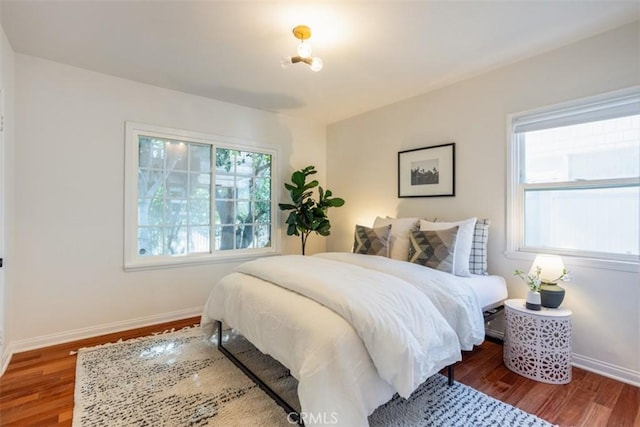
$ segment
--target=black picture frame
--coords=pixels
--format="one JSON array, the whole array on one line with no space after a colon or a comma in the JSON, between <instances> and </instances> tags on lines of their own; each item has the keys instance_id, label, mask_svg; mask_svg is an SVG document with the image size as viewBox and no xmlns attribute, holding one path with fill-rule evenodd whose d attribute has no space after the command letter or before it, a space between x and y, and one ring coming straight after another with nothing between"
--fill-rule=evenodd
<instances>
[{"instance_id":1,"label":"black picture frame","mask_svg":"<svg viewBox=\"0 0 640 427\"><path fill-rule=\"evenodd\" d=\"M419 197L455 197L455 142L443 144L431 146L398 152L398 198Z\"/></svg>"}]
</instances>

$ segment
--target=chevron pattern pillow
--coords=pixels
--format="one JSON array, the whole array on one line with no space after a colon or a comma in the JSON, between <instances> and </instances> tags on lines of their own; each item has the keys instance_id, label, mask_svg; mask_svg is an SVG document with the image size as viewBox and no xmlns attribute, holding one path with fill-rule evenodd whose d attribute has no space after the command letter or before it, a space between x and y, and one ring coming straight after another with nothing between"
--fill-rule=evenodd
<instances>
[{"instance_id":1,"label":"chevron pattern pillow","mask_svg":"<svg viewBox=\"0 0 640 427\"><path fill-rule=\"evenodd\" d=\"M472 243L474 231L474 227L477 220L475 216L461 221L447 222L443 221L435 222L431 222L424 220L420 220L420 230L433 230L448 229L455 226L459 226L456 241L454 259L454 275L465 277L470 277L469 262L470 255L472 248Z\"/></svg>"},{"instance_id":2,"label":"chevron pattern pillow","mask_svg":"<svg viewBox=\"0 0 640 427\"><path fill-rule=\"evenodd\" d=\"M383 226L385 227L372 228L360 225L356 225L355 227L353 253L370 255L389 256L389 248L391 225Z\"/></svg>"},{"instance_id":3,"label":"chevron pattern pillow","mask_svg":"<svg viewBox=\"0 0 640 427\"><path fill-rule=\"evenodd\" d=\"M456 241L459 228L460 227L456 226L448 229L437 230L411 231L410 236L409 261L415 263L449 273L454 273L454 258Z\"/></svg>"}]
</instances>

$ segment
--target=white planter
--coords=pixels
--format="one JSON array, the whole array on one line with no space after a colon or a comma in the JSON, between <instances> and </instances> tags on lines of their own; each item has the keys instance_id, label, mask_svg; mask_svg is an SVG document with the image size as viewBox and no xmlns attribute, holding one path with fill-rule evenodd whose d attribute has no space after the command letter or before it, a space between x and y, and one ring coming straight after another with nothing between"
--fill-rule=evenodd
<instances>
[{"instance_id":1,"label":"white planter","mask_svg":"<svg viewBox=\"0 0 640 427\"><path fill-rule=\"evenodd\" d=\"M541 297L540 293L535 291L530 290L527 292L526 303L526 308L532 310L538 311L541 310Z\"/></svg>"}]
</instances>

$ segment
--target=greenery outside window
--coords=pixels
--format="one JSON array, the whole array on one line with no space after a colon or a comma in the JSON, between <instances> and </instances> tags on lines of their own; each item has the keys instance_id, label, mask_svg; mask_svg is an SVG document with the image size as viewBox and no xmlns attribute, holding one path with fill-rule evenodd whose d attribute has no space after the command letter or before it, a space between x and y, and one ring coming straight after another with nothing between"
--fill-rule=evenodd
<instances>
[{"instance_id":1,"label":"greenery outside window","mask_svg":"<svg viewBox=\"0 0 640 427\"><path fill-rule=\"evenodd\" d=\"M509 158L508 225L507 229L508 253L550 253L631 265L637 270L640 244L640 89L629 90L510 116L508 125L510 133Z\"/></svg>"},{"instance_id":2,"label":"greenery outside window","mask_svg":"<svg viewBox=\"0 0 640 427\"><path fill-rule=\"evenodd\" d=\"M276 225L271 219L275 204L272 195L276 156L274 150L249 145L214 136L127 122L126 126L125 215L125 269L161 267L258 256L277 252Z\"/></svg>"}]
</instances>

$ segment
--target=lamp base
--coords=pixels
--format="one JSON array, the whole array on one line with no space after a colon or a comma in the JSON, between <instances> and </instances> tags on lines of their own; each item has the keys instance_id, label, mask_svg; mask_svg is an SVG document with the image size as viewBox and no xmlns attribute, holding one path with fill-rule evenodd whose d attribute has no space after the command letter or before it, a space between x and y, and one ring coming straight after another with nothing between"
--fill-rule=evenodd
<instances>
[{"instance_id":1,"label":"lamp base","mask_svg":"<svg viewBox=\"0 0 640 427\"><path fill-rule=\"evenodd\" d=\"M558 308L561 304L564 298L565 294L565 290L561 287L554 283L543 283L540 289L541 305L548 308Z\"/></svg>"}]
</instances>

